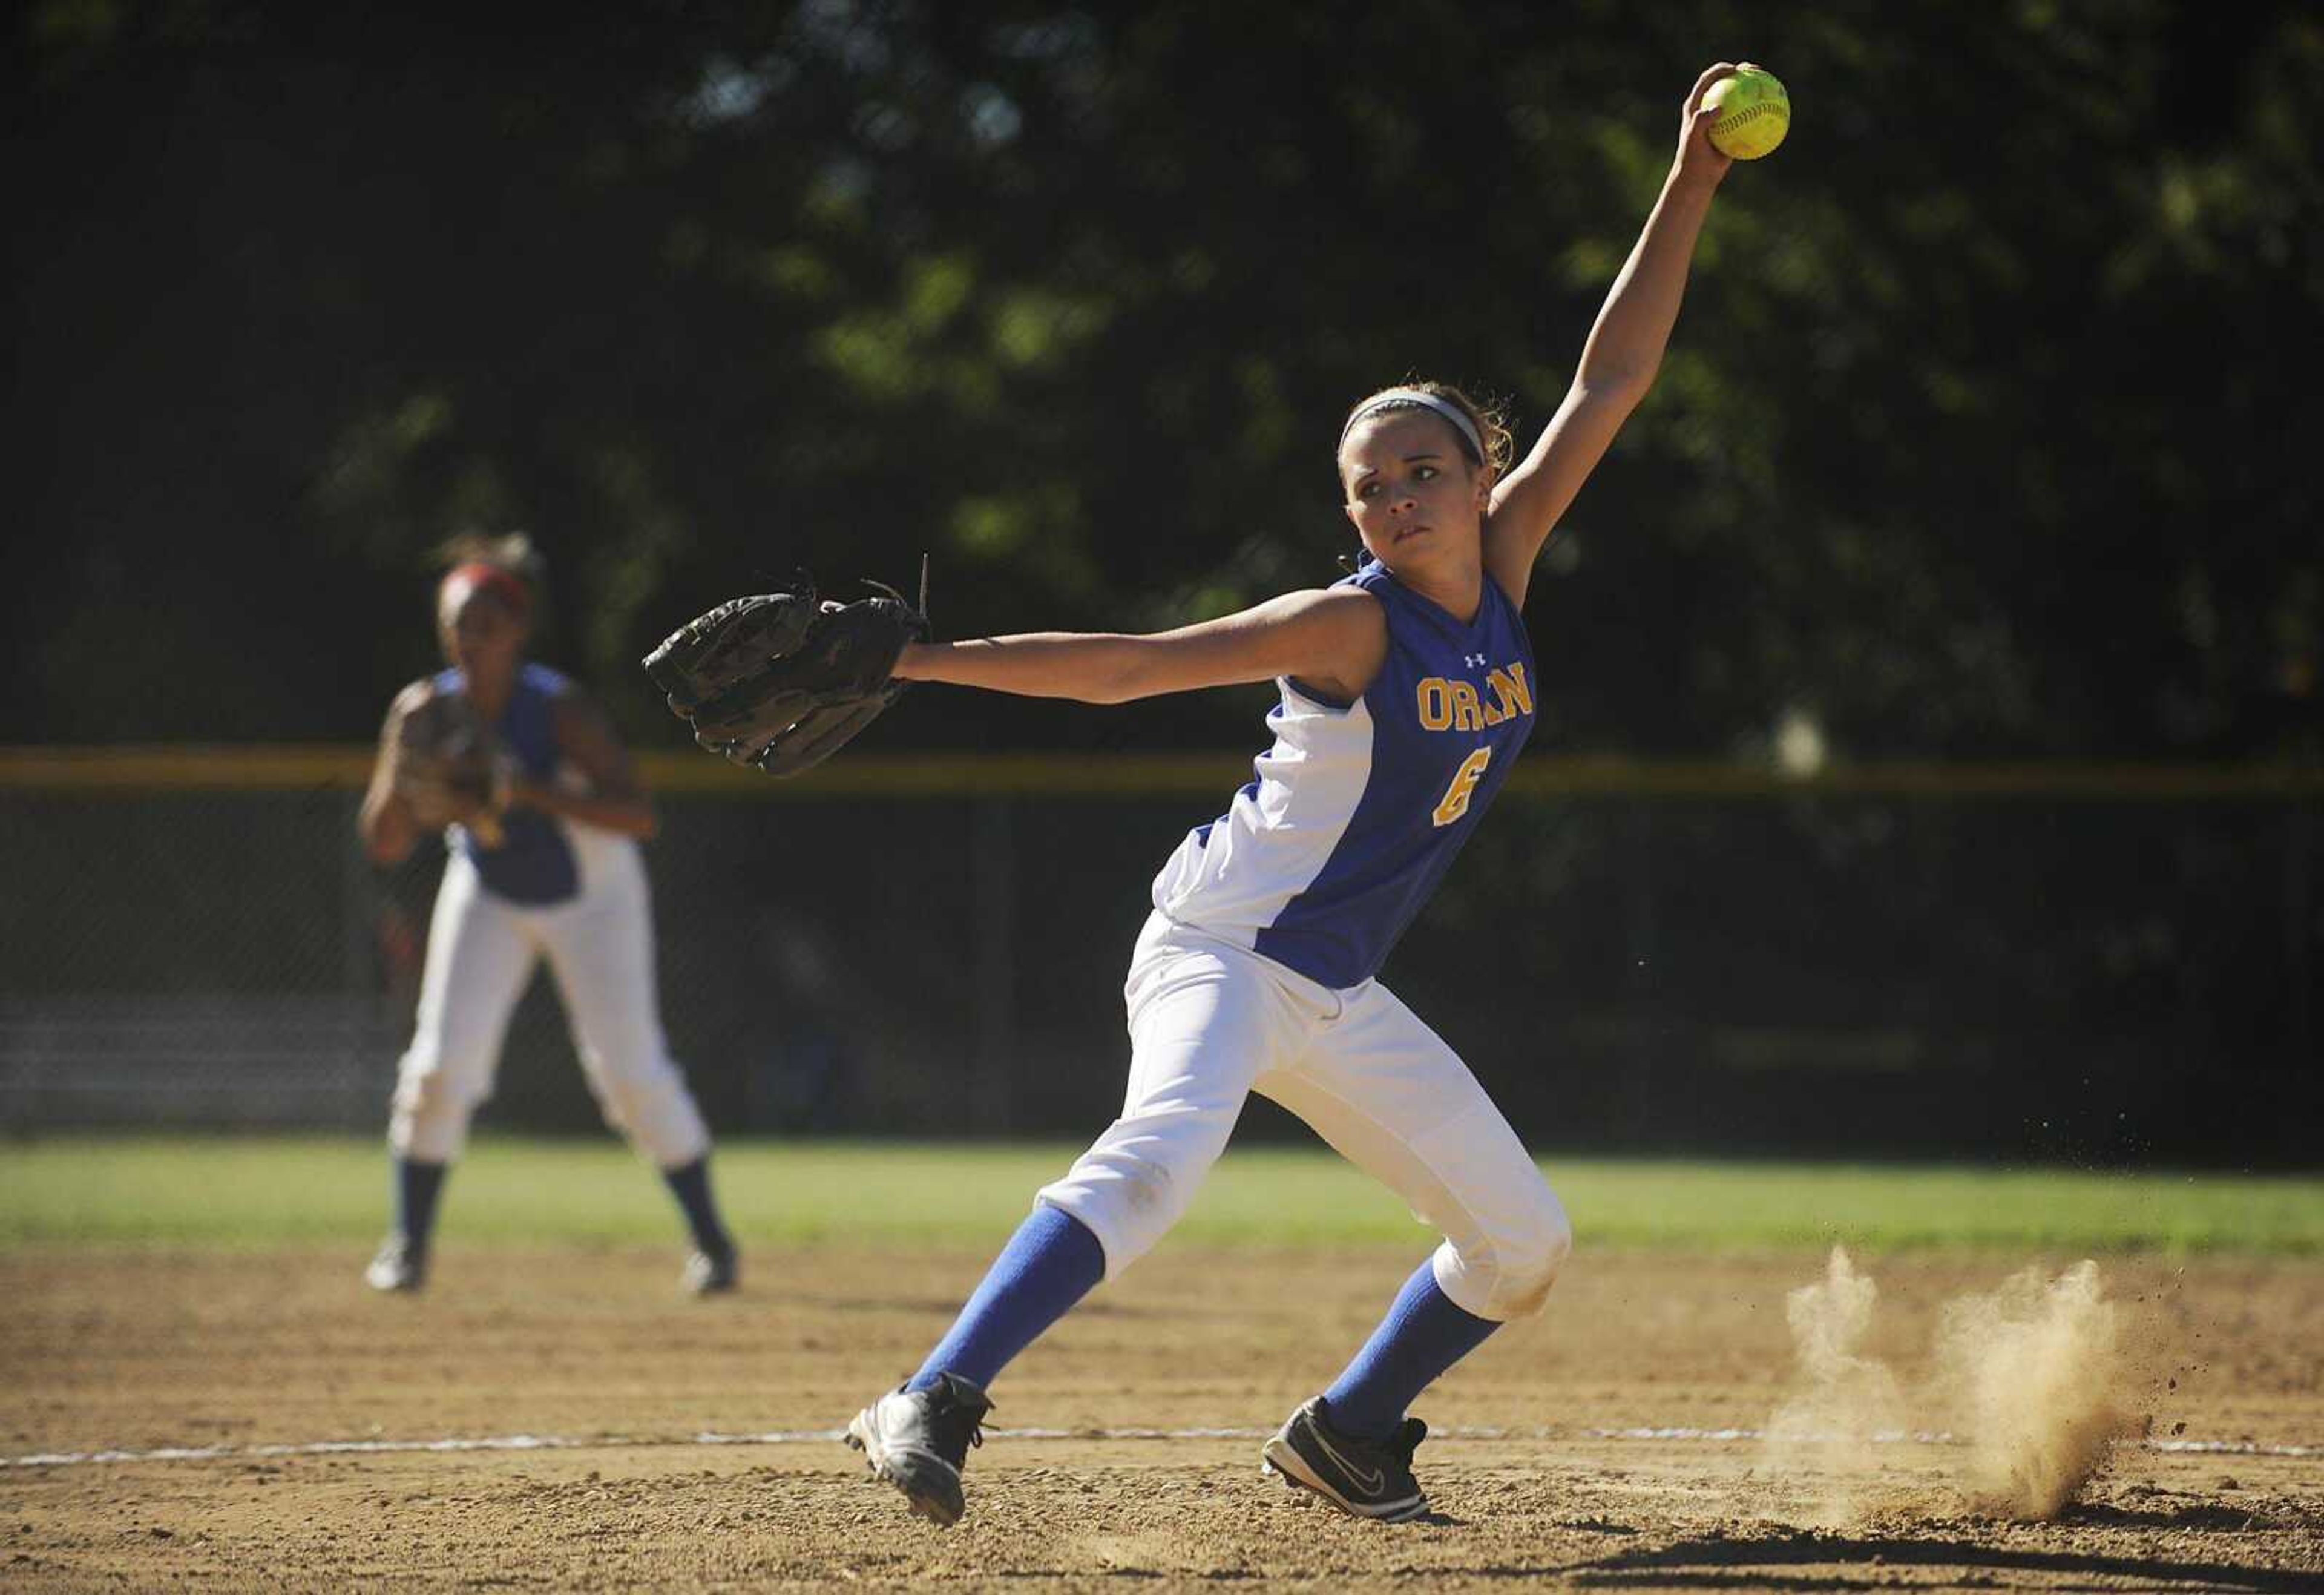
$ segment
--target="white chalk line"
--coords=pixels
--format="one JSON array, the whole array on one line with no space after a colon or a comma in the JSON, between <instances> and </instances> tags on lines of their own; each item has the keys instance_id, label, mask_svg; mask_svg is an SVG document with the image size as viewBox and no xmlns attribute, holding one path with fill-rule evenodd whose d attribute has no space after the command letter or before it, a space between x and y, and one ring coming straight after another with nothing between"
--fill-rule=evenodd
<instances>
[{"instance_id":1,"label":"white chalk line","mask_svg":"<svg viewBox=\"0 0 2324 1595\"><path fill-rule=\"evenodd\" d=\"M767 1446L840 1442L845 1431L816 1429L732 1434L706 1431L690 1437L512 1435L461 1438L336 1440L293 1443L226 1444L40 1453L0 1459L0 1468L32 1468L112 1463L216 1461L361 1454L616 1449L676 1446ZM1563 1430L1545 1426L1463 1425L1431 1431L1436 1439L1560 1441L1576 1438L1637 1442L1728 1443L1762 1441L1765 1430L1665 1426ZM1262 1440L1276 1432L1270 1428L1222 1427L1125 1428L993 1428L984 1431L991 1438L1038 1441ZM2148 1439L2135 1443L2138 1449L2159 1452L2288 1458L2324 1457L2324 1445L2265 1443L2246 1440ZM1875 1443L1932 1446L1960 1444L1951 1434L1895 1431L1873 1434Z\"/></svg>"}]
</instances>

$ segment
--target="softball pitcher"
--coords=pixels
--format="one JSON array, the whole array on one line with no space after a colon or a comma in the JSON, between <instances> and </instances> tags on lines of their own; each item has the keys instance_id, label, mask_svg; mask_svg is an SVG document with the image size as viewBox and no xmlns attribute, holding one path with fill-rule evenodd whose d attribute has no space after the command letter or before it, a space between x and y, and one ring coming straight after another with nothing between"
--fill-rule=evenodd
<instances>
[{"instance_id":1,"label":"softball pitcher","mask_svg":"<svg viewBox=\"0 0 2324 1595\"><path fill-rule=\"evenodd\" d=\"M425 1284L438 1194L476 1108L489 1096L507 1025L537 963L545 956L561 995L589 1086L607 1120L662 1171L693 1236L683 1284L696 1295L729 1290L736 1284L736 1249L710 1194L707 1129L665 1043L658 1006L649 884L638 843L654 834L657 817L621 741L602 711L567 677L525 659L535 604L534 556L520 537L464 543L438 591L437 623L447 668L408 686L391 705L358 824L367 854L381 865L403 860L425 830L445 828L450 853L433 911L413 1039L401 1060L388 1135L394 1160L395 1226L364 1276L380 1291L415 1291Z\"/></svg>"},{"instance_id":2,"label":"softball pitcher","mask_svg":"<svg viewBox=\"0 0 2324 1595\"><path fill-rule=\"evenodd\" d=\"M1232 683L1277 682L1271 746L1222 816L1184 837L1153 881L1151 914L1132 952L1125 991L1131 1058L1121 1114L1038 1201L919 1372L853 1418L847 1437L920 1514L947 1525L964 1511L960 1471L990 1407L989 1381L1091 1289L1143 1256L1184 1212L1253 1091L1283 1103L1443 1232L1351 1362L1263 1446L1266 1467L1351 1514L1395 1521L1427 1509L1411 1462L1425 1427L1406 1411L1417 1394L1508 1319L1540 1311L1571 1246L1566 1215L1514 1131L1460 1058L1376 978L1384 960L1485 814L1535 725L1539 682L1521 610L1539 550L1655 376L1677 313L1698 233L1730 161L1708 143L1702 96L1734 67L1704 71L1685 103L1677 152L1658 199L1597 318L1569 392L1532 451L1510 470L1511 438L1497 416L1447 384L1418 383L1376 392L1347 413L1335 450L1338 481L1366 558L1354 575L1327 589L1294 592L1235 615L1154 635L1033 633L935 645L902 595L819 607L811 593L738 599L680 630L645 661L706 746L779 774L826 756L911 679L1105 704Z\"/></svg>"}]
</instances>

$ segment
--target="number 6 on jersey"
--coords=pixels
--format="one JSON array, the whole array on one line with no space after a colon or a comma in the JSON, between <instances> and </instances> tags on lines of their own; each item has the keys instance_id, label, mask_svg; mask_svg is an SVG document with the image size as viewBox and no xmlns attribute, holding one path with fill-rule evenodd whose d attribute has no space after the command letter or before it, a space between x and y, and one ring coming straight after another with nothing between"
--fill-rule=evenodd
<instances>
[{"instance_id":1,"label":"number 6 on jersey","mask_svg":"<svg viewBox=\"0 0 2324 1595\"><path fill-rule=\"evenodd\" d=\"M1488 766L1493 751L1490 745L1478 749L1470 754L1457 770L1443 797L1433 811L1432 818L1435 826L1442 827L1456 821L1468 811L1473 790Z\"/></svg>"}]
</instances>

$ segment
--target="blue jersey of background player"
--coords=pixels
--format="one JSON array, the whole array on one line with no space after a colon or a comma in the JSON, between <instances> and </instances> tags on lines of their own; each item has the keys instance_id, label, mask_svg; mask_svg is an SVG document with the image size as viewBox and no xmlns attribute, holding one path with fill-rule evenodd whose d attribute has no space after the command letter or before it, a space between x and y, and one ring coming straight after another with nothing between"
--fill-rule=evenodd
<instances>
[{"instance_id":1,"label":"blue jersey of background player","mask_svg":"<svg viewBox=\"0 0 2324 1595\"><path fill-rule=\"evenodd\" d=\"M495 845L485 846L469 826L456 826L451 833L451 847L476 871L484 886L503 900L535 906L559 904L576 896L580 884L579 862L564 828L548 812L529 805L504 804L498 816L499 837ZM491 724L498 746L529 789L553 789L567 761L558 742L557 723L560 706L576 698L576 690L570 679L548 666L528 661L519 667L501 710ZM469 696L465 671L454 666L431 678L437 696Z\"/></svg>"},{"instance_id":2,"label":"blue jersey of background player","mask_svg":"<svg viewBox=\"0 0 2324 1595\"><path fill-rule=\"evenodd\" d=\"M1533 659L1518 614L1539 549L1655 376L1678 309L1697 234L1729 161L1709 144L1702 97L1731 66L1705 71L1683 105L1677 153L1657 202L1595 323L1570 391L1536 445L1512 470L1508 430L1465 394L1437 383L1384 389L1351 410L1336 453L1345 506L1369 557L1355 576L1328 588L1291 593L1241 613L1157 635L1038 633L906 647L897 677L1102 703L1231 683L1278 682L1273 745L1221 818L1188 834L1158 874L1125 988L1133 1054L1122 1113L1038 1203L918 1372L854 1417L847 1436L922 1515L950 1524L963 1512L960 1469L987 1409L989 1380L1093 1287L1141 1256L1184 1212L1254 1090L1299 1113L1333 1146L1397 1191L1444 1236L1339 1378L1293 1414L1261 1451L1267 1467L1351 1514L1394 1521L1427 1509L1410 1463L1425 1428L1406 1409L1421 1390L1507 1320L1540 1310L1571 1245L1566 1215L1517 1138L1461 1059L1373 976L1486 807L1536 719Z\"/></svg>"}]
</instances>

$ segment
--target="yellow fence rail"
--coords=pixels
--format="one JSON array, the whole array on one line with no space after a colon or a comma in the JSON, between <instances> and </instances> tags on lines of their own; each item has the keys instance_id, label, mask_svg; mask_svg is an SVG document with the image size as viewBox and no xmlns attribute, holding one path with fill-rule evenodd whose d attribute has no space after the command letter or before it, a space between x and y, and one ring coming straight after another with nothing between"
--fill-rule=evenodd
<instances>
[{"instance_id":1,"label":"yellow fence rail","mask_svg":"<svg viewBox=\"0 0 2324 1595\"><path fill-rule=\"evenodd\" d=\"M1825 794L1943 798L2209 799L2309 799L2324 798L2324 769L2281 764L2185 764L2049 761L1835 763L1809 777L1743 763L1537 755L1521 761L1508 789L1534 796L1589 795L1647 798L1796 797ZM1223 752L1138 755L1099 753L851 754L790 781L776 781L687 750L656 750L639 756L644 777L657 791L750 799L813 799L844 796L931 798L992 795L1127 797L1223 792L1250 779L1250 754ZM52 792L360 789L369 776L373 751L362 744L0 746L0 790Z\"/></svg>"}]
</instances>

